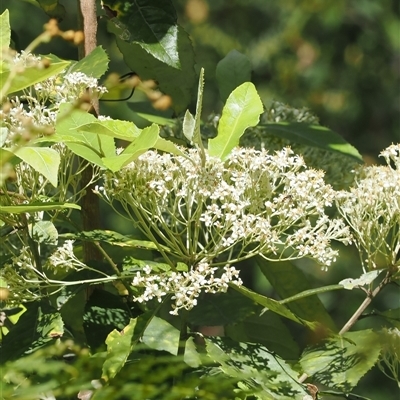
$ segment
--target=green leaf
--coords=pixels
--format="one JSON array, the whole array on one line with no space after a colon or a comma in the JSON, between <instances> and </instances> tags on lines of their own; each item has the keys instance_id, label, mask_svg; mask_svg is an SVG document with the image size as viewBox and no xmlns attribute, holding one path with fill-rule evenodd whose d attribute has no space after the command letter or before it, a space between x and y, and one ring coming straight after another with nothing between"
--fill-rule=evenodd
<instances>
[{"instance_id":1,"label":"green leaf","mask_svg":"<svg viewBox=\"0 0 400 400\"><path fill-rule=\"evenodd\" d=\"M106 52L101 46L97 46L92 52L76 63L70 68L69 73L76 72L81 72L87 75L99 79L107 71L108 67L109 58Z\"/></svg>"},{"instance_id":2,"label":"green leaf","mask_svg":"<svg viewBox=\"0 0 400 400\"><path fill-rule=\"evenodd\" d=\"M131 2L120 0L103 0L103 7L105 6L112 10L117 17L110 20L120 28L119 37L127 42L137 44L144 50L155 58L168 65L179 70L181 66L178 48L178 32L177 17L175 9L170 0L164 0L161 2L157 0L136 0Z\"/></svg>"},{"instance_id":3,"label":"green leaf","mask_svg":"<svg viewBox=\"0 0 400 400\"><path fill-rule=\"evenodd\" d=\"M317 147L325 150L337 152L346 155L355 159L359 162L363 163L363 160L357 149L345 141L341 136L327 128L319 125L311 125L303 123L291 122L281 122L279 123L270 123L259 126L267 131L266 132L291 141L303 144L308 146Z\"/></svg>"},{"instance_id":4,"label":"green leaf","mask_svg":"<svg viewBox=\"0 0 400 400\"><path fill-rule=\"evenodd\" d=\"M247 128L258 124L260 115L263 111L263 106L260 98L253 84L248 82L235 89L230 95L223 109L220 121L218 127L218 136L209 140L208 150L210 155L225 160L233 148L239 144L239 139Z\"/></svg>"},{"instance_id":5,"label":"green leaf","mask_svg":"<svg viewBox=\"0 0 400 400\"><path fill-rule=\"evenodd\" d=\"M15 214L24 213L30 213L44 211L48 211L68 209L75 209L80 210L81 208L80 206L75 204L70 203L50 202L45 203L35 203L13 206L0 206L0 213L11 213Z\"/></svg>"},{"instance_id":6,"label":"green leaf","mask_svg":"<svg viewBox=\"0 0 400 400\"><path fill-rule=\"evenodd\" d=\"M245 82L249 82L251 79L252 66L250 60L244 55L236 50L232 50L217 64L216 71L216 77L220 94L220 98L224 103L226 101L230 93L236 88Z\"/></svg>"},{"instance_id":7,"label":"green leaf","mask_svg":"<svg viewBox=\"0 0 400 400\"><path fill-rule=\"evenodd\" d=\"M287 400L291 399L302 400L307 393L302 384L297 383L298 375L283 359L269 351L267 348L258 344L244 343L238 343L226 338L206 338L206 347L208 355L212 360L220 365L219 369L223 371L228 376L239 379L248 385L250 394L260 393L262 399L272 399Z\"/></svg>"},{"instance_id":8,"label":"green leaf","mask_svg":"<svg viewBox=\"0 0 400 400\"><path fill-rule=\"evenodd\" d=\"M4 96L21 90L43 81L61 72L70 65L71 62L57 59L53 56L42 56L42 59L47 59L51 61L51 63L49 67L45 69L36 67L29 67L25 68L22 72L18 74L13 78L9 88L5 91ZM7 70L3 70L0 74L0 82L5 83L9 77L11 71Z\"/></svg>"},{"instance_id":9,"label":"green leaf","mask_svg":"<svg viewBox=\"0 0 400 400\"><path fill-rule=\"evenodd\" d=\"M166 321L158 317L153 317L145 331L142 338L142 342L152 349L169 352L174 355L178 354L179 341L180 337L180 331L176 328ZM184 355L184 361L190 366L194 368L198 367L200 364L200 360L192 340L187 340Z\"/></svg>"},{"instance_id":10,"label":"green leaf","mask_svg":"<svg viewBox=\"0 0 400 400\"><path fill-rule=\"evenodd\" d=\"M318 324L308 321L302 319L298 317L293 313L284 305L275 300L259 294L248 289L242 286L231 285L230 286L234 289L251 299L258 304L263 306L272 311L293 321L306 326L312 329L317 329Z\"/></svg>"},{"instance_id":11,"label":"green leaf","mask_svg":"<svg viewBox=\"0 0 400 400\"><path fill-rule=\"evenodd\" d=\"M103 158L102 160L105 166L112 171L115 172L119 170L126 165L133 161L138 157L156 144L159 137L159 129L158 125L153 124L149 127L144 128L136 139L128 145L120 155Z\"/></svg>"},{"instance_id":12,"label":"green leaf","mask_svg":"<svg viewBox=\"0 0 400 400\"><path fill-rule=\"evenodd\" d=\"M65 142L66 146L73 152L79 156L101 167L105 168L102 158L106 156L111 156L115 155L115 143L112 137L91 132L79 132L75 131L81 126L99 121L93 115L82 110L75 109L71 109L69 105L65 104L60 106L60 110L57 117L56 128L56 134L52 136L54 140Z\"/></svg>"},{"instance_id":13,"label":"green leaf","mask_svg":"<svg viewBox=\"0 0 400 400\"><path fill-rule=\"evenodd\" d=\"M77 239L90 242L102 242L107 243L111 245L122 247L126 247L139 248L149 250L157 250L159 247L154 243L150 241L141 240L133 239L129 236L125 236L117 232L112 231L108 230L94 230L92 231L84 231L77 233L67 233L58 235L60 238L77 240ZM168 250L165 246L164 248Z\"/></svg>"},{"instance_id":14,"label":"green leaf","mask_svg":"<svg viewBox=\"0 0 400 400\"><path fill-rule=\"evenodd\" d=\"M106 340L107 350L107 357L102 368L102 379L107 381L115 377L125 364L129 356L143 334L150 321L153 317L153 313L146 313L135 319L131 319L128 325L124 327L121 331L115 330L109 333Z\"/></svg>"},{"instance_id":15,"label":"green leaf","mask_svg":"<svg viewBox=\"0 0 400 400\"><path fill-rule=\"evenodd\" d=\"M259 308L254 301L234 290L230 289L225 293L209 294L204 294L199 297L197 306L190 310L187 315L187 319L191 324L199 326L212 326L233 324L243 320L250 315L254 314Z\"/></svg>"},{"instance_id":16,"label":"green leaf","mask_svg":"<svg viewBox=\"0 0 400 400\"><path fill-rule=\"evenodd\" d=\"M371 284L378 276L381 272L385 271L387 271L383 269L380 269L376 270L370 271L361 275L360 278L355 279L351 278L348 278L343 280L339 282L339 285L343 287L345 289L350 290Z\"/></svg>"},{"instance_id":17,"label":"green leaf","mask_svg":"<svg viewBox=\"0 0 400 400\"><path fill-rule=\"evenodd\" d=\"M142 130L140 129L134 124L132 122L120 120L116 120L104 120L102 121L98 120L85 124L79 126L75 128L77 131L95 133L101 135L106 135L111 137L120 139L125 140L131 142L137 138L140 134Z\"/></svg>"},{"instance_id":18,"label":"green leaf","mask_svg":"<svg viewBox=\"0 0 400 400\"><path fill-rule=\"evenodd\" d=\"M378 335L371 330L364 330L360 331L344 333L343 337L339 336L326 340L313 347L306 349L302 356L300 363L305 373L317 381L327 386L349 392L358 382L378 361L381 349Z\"/></svg>"},{"instance_id":19,"label":"green leaf","mask_svg":"<svg viewBox=\"0 0 400 400\"><path fill-rule=\"evenodd\" d=\"M131 70L136 72L142 80L153 79L158 82L160 90L171 97L173 102L172 106L175 112L179 113L186 109L192 98L192 90L196 81L196 76L194 68L195 61L191 42L189 36L180 26L178 29L178 45L180 61L181 65L180 70L168 65L155 58L138 44L128 43L117 37L117 44L124 58L125 63ZM109 30L118 35L118 30L113 24L109 24Z\"/></svg>"},{"instance_id":20,"label":"green leaf","mask_svg":"<svg viewBox=\"0 0 400 400\"><path fill-rule=\"evenodd\" d=\"M143 101L141 102L128 102L127 104L130 109L138 116L151 123L155 123L162 126L166 125L169 126L174 126L176 122L172 117L173 113L173 109L162 110L158 110L153 107L148 101Z\"/></svg>"},{"instance_id":21,"label":"green leaf","mask_svg":"<svg viewBox=\"0 0 400 400\"><path fill-rule=\"evenodd\" d=\"M158 137L156 143L154 144L154 148L161 151L170 153L175 155L184 156L185 156L185 153L177 147L174 143L169 140L163 139L165 138Z\"/></svg>"},{"instance_id":22,"label":"green leaf","mask_svg":"<svg viewBox=\"0 0 400 400\"><path fill-rule=\"evenodd\" d=\"M27 309L20 317L17 322L9 332L2 340L1 355L0 361L3 363L9 360L18 358L24 355L31 353L37 349L55 340L63 335L64 331L62 319L60 313L44 301L24 304Z\"/></svg>"},{"instance_id":23,"label":"green leaf","mask_svg":"<svg viewBox=\"0 0 400 400\"><path fill-rule=\"evenodd\" d=\"M265 346L270 350L287 360L289 359L293 360L298 358L300 351L298 346L291 334L289 330L278 315L269 311L259 315L252 315L240 322L226 326L225 329L225 335L238 342L246 342L259 343Z\"/></svg>"},{"instance_id":24,"label":"green leaf","mask_svg":"<svg viewBox=\"0 0 400 400\"><path fill-rule=\"evenodd\" d=\"M256 261L261 271L282 299L285 299L310 289L310 285L304 273L289 261L279 262L269 262L257 256ZM336 332L338 331L333 321L315 292L310 296L297 297L297 300L290 302L287 306L294 314L302 319L310 321L316 321L326 329Z\"/></svg>"},{"instance_id":25,"label":"green leaf","mask_svg":"<svg viewBox=\"0 0 400 400\"><path fill-rule=\"evenodd\" d=\"M142 269L147 266L151 267L152 271L157 272L161 272L161 271L165 272L171 270L171 266L168 264L155 261L149 260L138 259L131 256L128 256L124 258L122 266L123 271L137 271Z\"/></svg>"},{"instance_id":26,"label":"green leaf","mask_svg":"<svg viewBox=\"0 0 400 400\"><path fill-rule=\"evenodd\" d=\"M37 0L37 1L40 5L40 7L44 10L47 15L60 21L64 19L66 11L63 5L59 4L59 0Z\"/></svg>"},{"instance_id":27,"label":"green leaf","mask_svg":"<svg viewBox=\"0 0 400 400\"><path fill-rule=\"evenodd\" d=\"M9 20L9 11L6 9L0 16L0 51L2 52L10 47L11 37L11 30Z\"/></svg>"},{"instance_id":28,"label":"green leaf","mask_svg":"<svg viewBox=\"0 0 400 400\"><path fill-rule=\"evenodd\" d=\"M33 224L31 237L38 243L43 243L52 245L56 245L58 240L58 232L54 225L51 221L45 221L41 220Z\"/></svg>"},{"instance_id":29,"label":"green leaf","mask_svg":"<svg viewBox=\"0 0 400 400\"><path fill-rule=\"evenodd\" d=\"M48 148L40 147L34 147L27 146L18 148L15 152L15 155L28 164L35 170L40 173L55 187L57 187L58 179L58 173L60 162L60 155L56 150Z\"/></svg>"},{"instance_id":30,"label":"green leaf","mask_svg":"<svg viewBox=\"0 0 400 400\"><path fill-rule=\"evenodd\" d=\"M185 136L191 143L193 140L196 122L194 116L189 112L191 111L187 110L186 111L184 118L182 128Z\"/></svg>"}]
</instances>

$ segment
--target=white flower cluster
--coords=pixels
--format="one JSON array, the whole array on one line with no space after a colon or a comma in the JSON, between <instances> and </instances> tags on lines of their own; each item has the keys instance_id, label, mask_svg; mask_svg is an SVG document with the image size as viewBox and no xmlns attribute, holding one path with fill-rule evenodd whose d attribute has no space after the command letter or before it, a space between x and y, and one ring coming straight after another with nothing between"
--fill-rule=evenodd
<instances>
[{"instance_id":1,"label":"white flower cluster","mask_svg":"<svg viewBox=\"0 0 400 400\"><path fill-rule=\"evenodd\" d=\"M203 166L199 152L195 149L184 150L186 156L177 156L149 151L115 174L105 174L103 187L98 191L108 203L120 202L131 220L135 222L149 239L160 243L168 248L170 253L188 265L195 265L203 261L216 265L224 265L259 254L272 260L292 259L306 256L314 258L324 266L330 265L335 259L337 252L330 247L330 241L334 239L349 242L350 238L347 228L341 220L329 218L325 213L325 208L331 206L335 198L335 191L323 181L323 172L308 169L301 158L286 148L273 155L247 148L236 148L226 162L207 156Z\"/></svg>"},{"instance_id":2,"label":"white flower cluster","mask_svg":"<svg viewBox=\"0 0 400 400\"><path fill-rule=\"evenodd\" d=\"M351 228L355 243L360 253L364 271L390 267L400 267L400 144L390 146L379 154L387 161L387 166L375 166L365 167L358 170L354 186L347 192L341 192L339 197L338 206L340 212Z\"/></svg>"},{"instance_id":3,"label":"white flower cluster","mask_svg":"<svg viewBox=\"0 0 400 400\"><path fill-rule=\"evenodd\" d=\"M216 277L215 273L220 268L212 267L207 263L200 263L197 267L187 272L173 272L153 273L150 266L144 267L142 272L137 272L132 282L132 286L145 289L140 295L134 297L134 301L145 302L156 298L160 303L166 294L172 294L173 303L171 314L178 315L178 311L181 309L191 310L197 303L197 299L203 289L207 293L227 292L229 282L241 286L242 282L239 277L239 272L233 267L226 265L220 277Z\"/></svg>"},{"instance_id":4,"label":"white flower cluster","mask_svg":"<svg viewBox=\"0 0 400 400\"><path fill-rule=\"evenodd\" d=\"M48 259L44 267L53 270L56 268L60 269L69 270L69 269L78 270L86 267L86 265L79 260L75 255L73 249L74 240L66 240L62 246L58 246Z\"/></svg>"}]
</instances>

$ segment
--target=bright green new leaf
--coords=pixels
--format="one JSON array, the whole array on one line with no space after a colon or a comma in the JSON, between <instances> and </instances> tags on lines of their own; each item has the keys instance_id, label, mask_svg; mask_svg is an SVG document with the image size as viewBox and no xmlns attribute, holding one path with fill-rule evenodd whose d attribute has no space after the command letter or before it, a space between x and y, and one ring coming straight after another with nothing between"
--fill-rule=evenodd
<instances>
[{"instance_id":1,"label":"bright green new leaf","mask_svg":"<svg viewBox=\"0 0 400 400\"><path fill-rule=\"evenodd\" d=\"M208 149L210 155L225 160L233 148L239 144L239 139L247 128L258 124L260 115L263 111L263 105L254 85L250 82L246 82L234 90L230 95L223 109L220 121L218 127L218 136L209 140Z\"/></svg>"},{"instance_id":2,"label":"bright green new leaf","mask_svg":"<svg viewBox=\"0 0 400 400\"><path fill-rule=\"evenodd\" d=\"M35 84L43 81L61 72L70 65L70 62L61 60L55 61L53 57L48 57L44 56L42 58L44 59L48 58L51 62L50 66L46 69L35 67L28 67L14 77L9 87L4 94L5 95L16 92L31 86ZM0 74L0 81L4 84L7 80L9 76L10 72L9 70L3 70Z\"/></svg>"},{"instance_id":3,"label":"bright green new leaf","mask_svg":"<svg viewBox=\"0 0 400 400\"><path fill-rule=\"evenodd\" d=\"M161 151L170 153L176 155L185 156L185 155L181 149L176 145L172 142L163 138L159 137L154 145L154 148Z\"/></svg>"},{"instance_id":4,"label":"bright green new leaf","mask_svg":"<svg viewBox=\"0 0 400 400\"><path fill-rule=\"evenodd\" d=\"M261 271L265 276L281 298L285 299L298 294L302 292L310 290L310 285L306 277L303 272L289 261L279 262L269 262L260 257L256 257L257 263ZM316 296L317 292L310 292L308 296L298 297L295 302L294 298L287 306L295 315L305 320L319 322L325 328L337 332L335 324L326 310L320 299Z\"/></svg>"},{"instance_id":5,"label":"bright green new leaf","mask_svg":"<svg viewBox=\"0 0 400 400\"><path fill-rule=\"evenodd\" d=\"M308 348L303 354L300 363L305 373L317 381L327 386L349 392L368 371L375 365L379 358L381 348L378 336L372 329L345 333L343 337L339 336L326 340L314 347Z\"/></svg>"},{"instance_id":6,"label":"bright green new leaf","mask_svg":"<svg viewBox=\"0 0 400 400\"><path fill-rule=\"evenodd\" d=\"M55 187L57 186L58 178L58 173L60 162L60 157L59 153L55 150L50 148L40 147L31 147L27 146L19 148L15 151L15 155L28 164L35 170L40 173Z\"/></svg>"},{"instance_id":7,"label":"bright green new leaf","mask_svg":"<svg viewBox=\"0 0 400 400\"><path fill-rule=\"evenodd\" d=\"M69 73L76 72L81 72L87 75L99 79L107 71L109 59L107 53L101 46L97 46L92 52L76 63L70 68Z\"/></svg>"},{"instance_id":8,"label":"bright green new leaf","mask_svg":"<svg viewBox=\"0 0 400 400\"><path fill-rule=\"evenodd\" d=\"M174 6L170 0L163 0L162 2L155 0L138 0L130 2L122 0L102 0L103 6L105 6L116 14L116 18L110 20L120 29L119 36L124 41L137 44L153 57L170 66L177 69L181 68L180 56L179 52L177 16Z\"/></svg>"},{"instance_id":9,"label":"bright green new leaf","mask_svg":"<svg viewBox=\"0 0 400 400\"><path fill-rule=\"evenodd\" d=\"M101 135L106 135L115 138L125 140L131 142L137 138L142 130L137 127L134 123L128 121L120 120L97 120L97 119L92 122L85 124L79 126L75 128L77 131L94 133Z\"/></svg>"},{"instance_id":10,"label":"bright green new leaf","mask_svg":"<svg viewBox=\"0 0 400 400\"><path fill-rule=\"evenodd\" d=\"M196 124L195 119L188 109L185 114L182 127L185 136L191 143L193 140L193 138Z\"/></svg>"},{"instance_id":11,"label":"bright green new leaf","mask_svg":"<svg viewBox=\"0 0 400 400\"><path fill-rule=\"evenodd\" d=\"M243 54L236 50L232 50L217 64L216 71L216 77L221 99L224 103L226 101L230 93L236 88L245 82L249 82L251 79L252 66L250 60Z\"/></svg>"},{"instance_id":12,"label":"bright green new leaf","mask_svg":"<svg viewBox=\"0 0 400 400\"><path fill-rule=\"evenodd\" d=\"M338 134L325 127L318 125L311 125L303 123L293 122L282 122L278 123L269 123L264 125L260 125L260 127L269 133L279 137L282 137L291 141L303 144L308 146L315 147L330 151L338 152L353 158L362 163L363 163L363 159L359 152L342 137Z\"/></svg>"},{"instance_id":13,"label":"bright green new leaf","mask_svg":"<svg viewBox=\"0 0 400 400\"><path fill-rule=\"evenodd\" d=\"M159 137L159 129L158 125L152 124L150 127L144 128L138 137L131 143L130 143L120 155L103 158L102 160L105 166L112 171L115 172L119 170L124 166L135 160L138 157L156 144Z\"/></svg>"},{"instance_id":14,"label":"bright green new leaf","mask_svg":"<svg viewBox=\"0 0 400 400\"><path fill-rule=\"evenodd\" d=\"M11 40L11 30L9 20L9 11L6 9L0 16L0 51L7 50L9 48Z\"/></svg>"},{"instance_id":15,"label":"bright green new leaf","mask_svg":"<svg viewBox=\"0 0 400 400\"><path fill-rule=\"evenodd\" d=\"M10 213L14 214L25 213L30 213L44 211L48 211L68 209L75 209L79 210L82 208L78 205L70 203L48 202L47 203L27 204L12 206L0 206L0 213Z\"/></svg>"}]
</instances>

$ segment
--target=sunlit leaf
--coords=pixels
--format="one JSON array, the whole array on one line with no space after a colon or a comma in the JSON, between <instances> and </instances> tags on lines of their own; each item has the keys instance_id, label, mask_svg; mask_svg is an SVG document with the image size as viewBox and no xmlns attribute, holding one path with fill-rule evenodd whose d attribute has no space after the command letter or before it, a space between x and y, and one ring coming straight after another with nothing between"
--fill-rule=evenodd
<instances>
[{"instance_id":1,"label":"sunlit leaf","mask_svg":"<svg viewBox=\"0 0 400 400\"><path fill-rule=\"evenodd\" d=\"M21 147L16 150L15 153L19 158L31 166L35 170L43 175L55 187L57 187L58 179L58 171L60 163L60 157L59 153L55 150L50 148L40 147L36 147L24 146L26 147Z\"/></svg>"},{"instance_id":2,"label":"sunlit leaf","mask_svg":"<svg viewBox=\"0 0 400 400\"><path fill-rule=\"evenodd\" d=\"M83 58L76 63L70 68L69 73L76 72L81 72L87 75L99 79L107 71L109 59L107 54L101 46L97 46L93 51Z\"/></svg>"},{"instance_id":3,"label":"sunlit leaf","mask_svg":"<svg viewBox=\"0 0 400 400\"><path fill-rule=\"evenodd\" d=\"M105 135L116 138L128 141L132 141L139 136L142 130L137 127L134 123L128 121L118 120L113 119L111 120L96 120L92 122L85 124L79 126L75 128L78 131L95 133L101 135Z\"/></svg>"},{"instance_id":4,"label":"sunlit leaf","mask_svg":"<svg viewBox=\"0 0 400 400\"><path fill-rule=\"evenodd\" d=\"M239 144L239 139L247 128L258 124L260 115L263 111L263 105L259 96L253 84L248 82L235 89L228 98L222 112L218 127L218 136L209 140L208 149L210 155L225 160L233 148Z\"/></svg>"},{"instance_id":5,"label":"sunlit leaf","mask_svg":"<svg viewBox=\"0 0 400 400\"><path fill-rule=\"evenodd\" d=\"M30 213L43 211L47 211L69 209L76 209L80 210L81 207L78 205L70 203L49 202L45 203L35 203L27 204L12 206L0 206L0 213L11 213L15 214L24 213Z\"/></svg>"},{"instance_id":6,"label":"sunlit leaf","mask_svg":"<svg viewBox=\"0 0 400 400\"><path fill-rule=\"evenodd\" d=\"M56 245L58 240L58 232L54 224L50 221L45 221L41 220L33 224L32 228L30 229L32 238L38 243L44 243L52 245Z\"/></svg>"},{"instance_id":7,"label":"sunlit leaf","mask_svg":"<svg viewBox=\"0 0 400 400\"><path fill-rule=\"evenodd\" d=\"M300 361L302 367L305 373L317 381L327 386L343 390L347 392L357 385L358 381L375 365L379 358L381 349L378 335L371 330L364 330L360 331L344 333L343 337L337 336L322 342L315 346L306 349Z\"/></svg>"}]
</instances>

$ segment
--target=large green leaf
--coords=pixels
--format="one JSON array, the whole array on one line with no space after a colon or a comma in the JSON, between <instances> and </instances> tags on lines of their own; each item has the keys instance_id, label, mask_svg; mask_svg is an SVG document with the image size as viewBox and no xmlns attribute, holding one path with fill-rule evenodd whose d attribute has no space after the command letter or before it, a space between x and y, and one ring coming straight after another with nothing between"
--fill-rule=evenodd
<instances>
[{"instance_id":1,"label":"large green leaf","mask_svg":"<svg viewBox=\"0 0 400 400\"><path fill-rule=\"evenodd\" d=\"M303 123L293 122L281 122L279 123L270 123L259 126L266 131L266 132L291 141L303 144L308 146L317 147L325 150L338 152L351 157L362 163L363 161L362 157L355 147L346 142L345 139L338 134L325 127L318 125L311 125Z\"/></svg>"},{"instance_id":2,"label":"large green leaf","mask_svg":"<svg viewBox=\"0 0 400 400\"><path fill-rule=\"evenodd\" d=\"M236 341L243 342L259 343L265 346L271 351L275 352L281 357L287 360L294 360L298 358L300 351L289 330L278 315L269 311L264 313L261 315L252 315L237 323L229 325L225 327L225 335L232 338Z\"/></svg>"},{"instance_id":3,"label":"large green leaf","mask_svg":"<svg viewBox=\"0 0 400 400\"><path fill-rule=\"evenodd\" d=\"M43 81L61 72L70 65L70 61L58 60L54 56L50 57L42 56L42 60L47 58L51 62L48 68L45 69L37 67L28 67L14 77L10 85L5 92L4 95L7 95L21 90ZM5 83L9 77L11 71L7 70L3 70L0 74L0 82Z\"/></svg>"},{"instance_id":4,"label":"large green leaf","mask_svg":"<svg viewBox=\"0 0 400 400\"><path fill-rule=\"evenodd\" d=\"M60 157L59 153L55 150L50 148L40 147L34 147L26 146L20 148L15 151L15 155L28 164L35 170L40 173L55 187L57 187L58 179L58 173L60 162Z\"/></svg>"},{"instance_id":5,"label":"large green leaf","mask_svg":"<svg viewBox=\"0 0 400 400\"><path fill-rule=\"evenodd\" d=\"M232 149L239 144L239 139L247 128L258 124L260 115L263 111L263 105L254 85L250 82L246 82L234 90L230 95L223 109L220 121L218 127L218 136L209 140L208 149L210 155L221 158L223 161L227 158Z\"/></svg>"},{"instance_id":6,"label":"large green leaf","mask_svg":"<svg viewBox=\"0 0 400 400\"><path fill-rule=\"evenodd\" d=\"M310 289L310 285L304 273L289 261L281 262L269 262L257 256L257 263L260 269L281 298L285 299L299 293ZM298 299L287 304L288 308L297 316L305 320L318 322L326 329L337 332L336 326L320 300L316 295L312 295Z\"/></svg>"},{"instance_id":7,"label":"large green leaf","mask_svg":"<svg viewBox=\"0 0 400 400\"><path fill-rule=\"evenodd\" d=\"M117 17L110 20L121 29L119 37L127 42L137 44L144 50L155 58L168 65L174 68L180 69L181 67L179 50L177 17L175 9L170 0L137 0L133 1L119 0L102 0L103 7L107 7Z\"/></svg>"},{"instance_id":8,"label":"large green leaf","mask_svg":"<svg viewBox=\"0 0 400 400\"><path fill-rule=\"evenodd\" d=\"M158 125L152 124L151 126L143 129L139 135L133 142L128 145L120 155L116 156L111 156L107 157L102 160L105 166L112 171L115 172L119 170L124 166L135 160L138 157L156 144L159 137L159 129Z\"/></svg>"},{"instance_id":9,"label":"large green leaf","mask_svg":"<svg viewBox=\"0 0 400 400\"><path fill-rule=\"evenodd\" d=\"M69 209L76 209L80 210L80 206L75 204L69 203L49 202L44 203L35 203L19 205L11 206L0 206L0 213L11 213L15 214L24 213L30 213L43 211L47 211Z\"/></svg>"},{"instance_id":10,"label":"large green leaf","mask_svg":"<svg viewBox=\"0 0 400 400\"><path fill-rule=\"evenodd\" d=\"M252 66L250 60L244 55L236 50L232 50L217 64L216 71L216 77L221 99L224 103L232 91L242 84L251 80L251 76Z\"/></svg>"},{"instance_id":11,"label":"large green leaf","mask_svg":"<svg viewBox=\"0 0 400 400\"><path fill-rule=\"evenodd\" d=\"M60 313L52 307L45 301L24 304L27 310L20 316L18 321L3 339L1 345L1 354L0 361L3 363L9 360L18 358L22 356L30 353L50 342L54 341L63 335L64 331L63 322Z\"/></svg>"},{"instance_id":12,"label":"large green leaf","mask_svg":"<svg viewBox=\"0 0 400 400\"><path fill-rule=\"evenodd\" d=\"M241 380L250 393L256 393L259 399L272 399L287 400L291 399L302 400L307 393L303 385L296 382L298 378L297 374L283 359L271 352L265 347L258 344L246 343L239 343L227 338L207 338L206 343L207 353L212 360L220 365L219 369L229 376Z\"/></svg>"},{"instance_id":13,"label":"large green leaf","mask_svg":"<svg viewBox=\"0 0 400 400\"><path fill-rule=\"evenodd\" d=\"M107 54L101 46L97 46L93 51L76 63L70 68L69 73L76 72L81 72L87 75L98 79L107 71L109 59Z\"/></svg>"},{"instance_id":14,"label":"large green leaf","mask_svg":"<svg viewBox=\"0 0 400 400\"><path fill-rule=\"evenodd\" d=\"M32 225L32 229L30 229L32 238L38 243L44 243L52 245L57 245L58 239L58 232L56 228L52 222L48 221L41 220Z\"/></svg>"},{"instance_id":15,"label":"large green leaf","mask_svg":"<svg viewBox=\"0 0 400 400\"><path fill-rule=\"evenodd\" d=\"M178 47L181 67L178 69L166 64L155 58L138 44L126 42L117 36L117 44L124 57L124 61L131 70L136 72L143 80L153 79L158 82L160 90L171 97L173 102L172 106L176 113L180 113L187 107L191 100L192 94L192 90L196 81L196 76L194 68L195 61L191 42L186 32L180 26L178 29ZM109 30L117 35L119 34L119 30L115 25L110 23Z\"/></svg>"},{"instance_id":16,"label":"large green leaf","mask_svg":"<svg viewBox=\"0 0 400 400\"><path fill-rule=\"evenodd\" d=\"M381 349L378 335L371 330L364 330L360 331L344 333L343 337L339 336L334 337L307 349L303 354L300 363L305 373L317 381L327 386L349 392L358 382L378 361Z\"/></svg>"}]
</instances>

